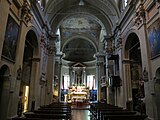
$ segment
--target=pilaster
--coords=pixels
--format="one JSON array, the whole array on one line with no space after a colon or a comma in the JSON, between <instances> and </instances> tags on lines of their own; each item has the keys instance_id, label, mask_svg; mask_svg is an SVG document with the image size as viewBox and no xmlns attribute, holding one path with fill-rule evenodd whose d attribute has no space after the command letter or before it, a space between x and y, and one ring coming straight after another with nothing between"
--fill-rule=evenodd
<instances>
[{"instance_id":1,"label":"pilaster","mask_svg":"<svg viewBox=\"0 0 160 120\"><path fill-rule=\"evenodd\" d=\"M101 77L104 76L105 72L104 74L104 62L105 54L103 53L97 53L96 56L96 79L95 83L97 91L97 100L100 101L102 97L101 94Z\"/></svg>"},{"instance_id":2,"label":"pilaster","mask_svg":"<svg viewBox=\"0 0 160 120\"><path fill-rule=\"evenodd\" d=\"M54 71L55 65L54 67L55 63L55 56L56 50L55 43L57 39L58 36L57 35L53 36L54 35L49 35L49 43L47 47L48 53L48 57L47 68L47 72L46 76L47 80L46 89L46 99L45 104L49 104L52 103L53 93L54 75Z\"/></svg>"},{"instance_id":3,"label":"pilaster","mask_svg":"<svg viewBox=\"0 0 160 120\"><path fill-rule=\"evenodd\" d=\"M138 7L135 18L135 24L137 27L139 31L139 36L138 36L139 38L141 51L142 59L142 71L144 75L144 72L145 71L149 72L148 73L146 77L147 77L147 81L145 77L145 80L144 86L145 92L145 97L146 109L146 113L150 118L154 118L154 114L155 114L153 109L153 105L154 101L153 100L153 96L151 96L150 85L149 86L150 82L148 82L153 80L152 77L151 65L150 61L150 57L149 53L151 52L149 50L148 37L146 23L146 11L145 11L143 3L141 2ZM144 79L144 77L143 75L143 79Z\"/></svg>"}]
</instances>

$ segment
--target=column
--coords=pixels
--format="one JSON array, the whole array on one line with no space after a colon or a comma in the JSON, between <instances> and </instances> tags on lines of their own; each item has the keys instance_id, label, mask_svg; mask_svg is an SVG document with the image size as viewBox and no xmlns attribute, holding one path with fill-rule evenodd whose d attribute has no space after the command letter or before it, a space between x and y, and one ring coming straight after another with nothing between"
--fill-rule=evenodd
<instances>
[{"instance_id":1,"label":"column","mask_svg":"<svg viewBox=\"0 0 160 120\"><path fill-rule=\"evenodd\" d=\"M70 67L69 69L70 81L70 86L72 86L72 69Z\"/></svg>"},{"instance_id":2,"label":"column","mask_svg":"<svg viewBox=\"0 0 160 120\"><path fill-rule=\"evenodd\" d=\"M141 53L142 57L141 55L142 61L142 68L144 71L144 67L148 72L148 76L149 80L144 82L145 96L146 109L146 113L150 119L151 118L156 119L157 115L158 116L155 111L156 111L156 107L160 107L156 105L155 104L154 95L151 94L151 90L149 90L153 88L149 88L153 85L149 84L153 82L154 75L153 77L154 72L153 74L152 64L150 60L150 54L147 54L150 52L148 42L147 26L146 23L146 11L144 7L142 0L138 7L137 8L136 15L134 19L136 27L137 27L139 34L138 38L139 37ZM157 8L160 9L159 6L159 0L157 0L156 5L157 3Z\"/></svg>"},{"instance_id":3,"label":"column","mask_svg":"<svg viewBox=\"0 0 160 120\"><path fill-rule=\"evenodd\" d=\"M113 74L114 76L114 71L112 70L115 70L110 67L111 66L113 65L113 61L108 60L108 57L113 54L113 45L112 40L113 42L113 37L111 36L104 36L104 41L103 39L105 46L105 61L106 65L105 68L106 66L106 71L105 76L106 74L105 78L106 77L108 83L109 83L109 79ZM110 104L115 104L115 97L114 99L115 95L115 94L112 90L112 88L107 86L106 91L106 95L107 103Z\"/></svg>"},{"instance_id":4,"label":"column","mask_svg":"<svg viewBox=\"0 0 160 120\"><path fill-rule=\"evenodd\" d=\"M104 74L104 59L105 55L103 53L99 54L101 53L97 53L96 56L96 82L95 80L96 84L97 92L97 97L98 101L100 101L102 96L101 95L101 77L104 76L105 72Z\"/></svg>"},{"instance_id":5,"label":"column","mask_svg":"<svg viewBox=\"0 0 160 120\"><path fill-rule=\"evenodd\" d=\"M84 67L83 70L83 84L86 85L87 84L86 81L86 72Z\"/></svg>"},{"instance_id":6,"label":"column","mask_svg":"<svg viewBox=\"0 0 160 120\"><path fill-rule=\"evenodd\" d=\"M127 92L125 93L126 95L126 100L128 101L132 101L132 92L131 79L130 65L130 61L128 60L124 60L122 61L123 63L124 72L123 70L124 74L124 79L123 83L124 85L124 92Z\"/></svg>"},{"instance_id":7,"label":"column","mask_svg":"<svg viewBox=\"0 0 160 120\"><path fill-rule=\"evenodd\" d=\"M40 70L40 63L39 65L40 59L41 58L33 58L32 61L32 69L31 78L30 85L30 89L29 93L30 95L29 100L30 98L29 103L29 110L33 110L38 107L40 106L40 95L39 97L40 93L40 83L39 85L40 78L39 80L40 73L39 68Z\"/></svg>"},{"instance_id":8,"label":"column","mask_svg":"<svg viewBox=\"0 0 160 120\"><path fill-rule=\"evenodd\" d=\"M100 79L99 75L100 77L99 69L99 65L100 64L96 63L96 76L95 87L96 85L95 89L97 89L97 100L100 101L100 93L101 93L99 79Z\"/></svg>"},{"instance_id":9,"label":"column","mask_svg":"<svg viewBox=\"0 0 160 120\"><path fill-rule=\"evenodd\" d=\"M59 83L58 88L59 86L58 91L59 89L58 96L60 102L61 100L61 89L62 83L61 70L62 65L61 60L61 56L59 60L58 71L59 71L58 76L59 80L58 85Z\"/></svg>"},{"instance_id":10,"label":"column","mask_svg":"<svg viewBox=\"0 0 160 120\"><path fill-rule=\"evenodd\" d=\"M49 38L48 53L48 57L47 68L47 72L46 76L47 80L46 91L46 99L45 104L49 104L52 103L53 93L53 86L54 82L53 84L54 79L54 75L55 59L55 55L56 51L55 42L58 36L54 35L56 36L50 35Z\"/></svg>"},{"instance_id":11,"label":"column","mask_svg":"<svg viewBox=\"0 0 160 120\"><path fill-rule=\"evenodd\" d=\"M75 70L73 68L73 80L74 86L76 83L76 79Z\"/></svg>"}]
</instances>

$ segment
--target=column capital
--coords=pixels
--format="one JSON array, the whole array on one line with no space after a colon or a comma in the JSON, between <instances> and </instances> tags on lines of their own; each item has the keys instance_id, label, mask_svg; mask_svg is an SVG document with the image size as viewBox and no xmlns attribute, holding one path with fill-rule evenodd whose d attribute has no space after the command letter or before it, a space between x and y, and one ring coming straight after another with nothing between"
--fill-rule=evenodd
<instances>
[{"instance_id":1,"label":"column capital","mask_svg":"<svg viewBox=\"0 0 160 120\"><path fill-rule=\"evenodd\" d=\"M52 42L56 42L58 38L59 35L54 34L56 35L54 35L50 33L49 32L48 37L49 41Z\"/></svg>"},{"instance_id":2,"label":"column capital","mask_svg":"<svg viewBox=\"0 0 160 120\"><path fill-rule=\"evenodd\" d=\"M116 42L115 48L118 49L122 48L122 34L120 28L117 33Z\"/></svg>"},{"instance_id":3,"label":"column capital","mask_svg":"<svg viewBox=\"0 0 160 120\"><path fill-rule=\"evenodd\" d=\"M105 53L101 53L97 52L95 55L95 57L105 57Z\"/></svg>"},{"instance_id":4,"label":"column capital","mask_svg":"<svg viewBox=\"0 0 160 120\"><path fill-rule=\"evenodd\" d=\"M55 42L57 41L58 35L55 35L49 34L48 38L49 40L48 47L47 47L49 55L50 54L54 54L56 51L56 47Z\"/></svg>"},{"instance_id":5,"label":"column capital","mask_svg":"<svg viewBox=\"0 0 160 120\"><path fill-rule=\"evenodd\" d=\"M103 41L105 43L112 40L113 38L113 36L111 35L107 35L109 36L104 36Z\"/></svg>"},{"instance_id":6,"label":"column capital","mask_svg":"<svg viewBox=\"0 0 160 120\"><path fill-rule=\"evenodd\" d=\"M146 15L143 3L141 2L135 14L134 19L135 24L138 28L143 25L146 21Z\"/></svg>"},{"instance_id":7,"label":"column capital","mask_svg":"<svg viewBox=\"0 0 160 120\"><path fill-rule=\"evenodd\" d=\"M27 25L30 21L31 23L32 14L30 10L31 5L30 4L27 0L24 0L21 8L21 20Z\"/></svg>"},{"instance_id":8,"label":"column capital","mask_svg":"<svg viewBox=\"0 0 160 120\"><path fill-rule=\"evenodd\" d=\"M48 54L54 54L56 51L56 47L53 45L48 45L47 50L48 50Z\"/></svg>"}]
</instances>

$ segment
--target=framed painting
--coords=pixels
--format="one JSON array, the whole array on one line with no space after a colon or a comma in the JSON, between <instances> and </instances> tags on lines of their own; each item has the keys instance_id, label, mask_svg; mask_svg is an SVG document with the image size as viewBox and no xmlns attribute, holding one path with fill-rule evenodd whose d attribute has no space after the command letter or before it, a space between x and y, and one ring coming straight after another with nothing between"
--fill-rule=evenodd
<instances>
[{"instance_id":1,"label":"framed painting","mask_svg":"<svg viewBox=\"0 0 160 120\"><path fill-rule=\"evenodd\" d=\"M3 57L12 61L15 61L16 55L16 50L18 37L19 31L19 27L18 25L13 18L9 15L8 18L6 29L4 41L3 47L2 54Z\"/></svg>"},{"instance_id":2,"label":"framed painting","mask_svg":"<svg viewBox=\"0 0 160 120\"><path fill-rule=\"evenodd\" d=\"M149 45L150 47L151 59L158 57L160 54L160 46L159 48L160 40L160 19L157 19L153 24L152 23L150 27L149 25L148 32Z\"/></svg>"}]
</instances>

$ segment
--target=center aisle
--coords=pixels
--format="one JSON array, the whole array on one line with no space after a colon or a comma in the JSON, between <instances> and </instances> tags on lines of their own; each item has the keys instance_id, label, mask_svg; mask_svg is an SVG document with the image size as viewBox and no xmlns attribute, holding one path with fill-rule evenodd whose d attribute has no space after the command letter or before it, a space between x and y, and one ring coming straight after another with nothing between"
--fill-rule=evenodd
<instances>
[{"instance_id":1,"label":"center aisle","mask_svg":"<svg viewBox=\"0 0 160 120\"><path fill-rule=\"evenodd\" d=\"M72 103L71 110L72 108L72 114L71 112L72 116L72 119L70 120L90 120L90 109L89 111L90 107L89 103Z\"/></svg>"},{"instance_id":2,"label":"center aisle","mask_svg":"<svg viewBox=\"0 0 160 120\"><path fill-rule=\"evenodd\" d=\"M70 120L90 120L90 111L88 110L72 110L72 119Z\"/></svg>"}]
</instances>

